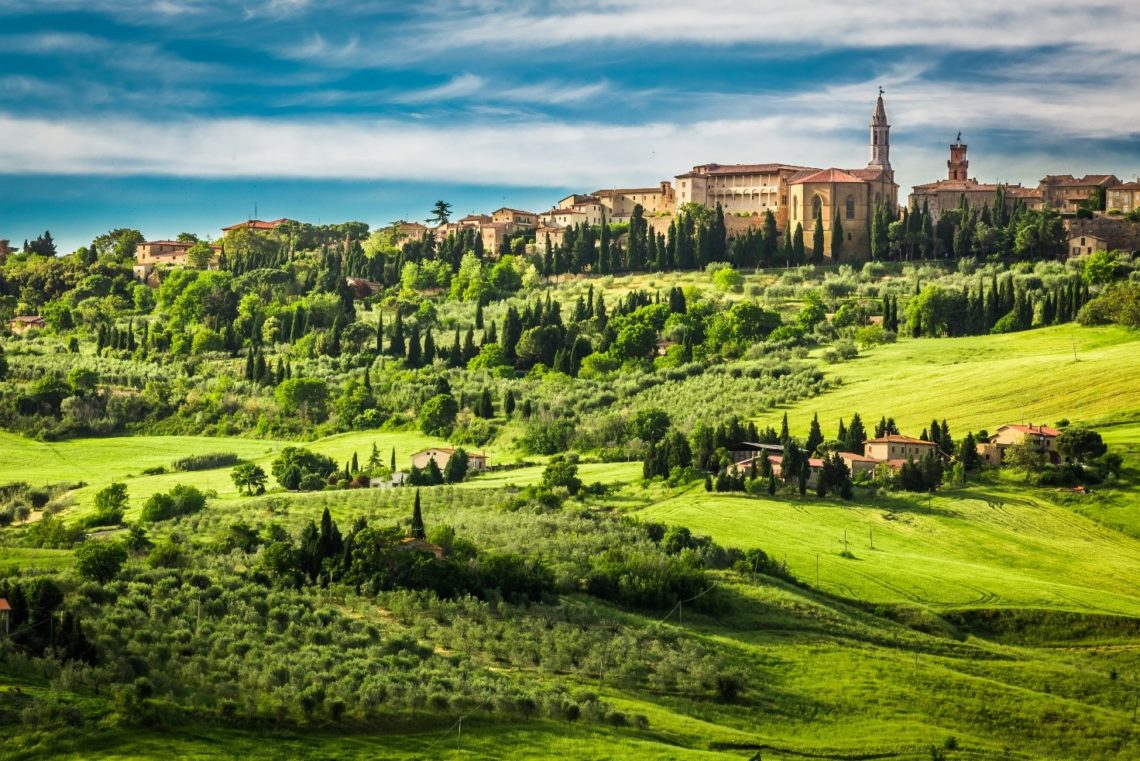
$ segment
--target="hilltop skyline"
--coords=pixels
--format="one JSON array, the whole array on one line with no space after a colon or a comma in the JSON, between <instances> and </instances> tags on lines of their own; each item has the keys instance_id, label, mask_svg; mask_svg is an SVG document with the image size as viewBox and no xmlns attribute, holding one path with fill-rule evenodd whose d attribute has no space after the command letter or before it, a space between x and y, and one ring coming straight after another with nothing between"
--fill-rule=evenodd
<instances>
[{"instance_id":1,"label":"hilltop skyline","mask_svg":"<svg viewBox=\"0 0 1140 761\"><path fill-rule=\"evenodd\" d=\"M318 221L423 219L435 198L446 198L459 214L507 205L541 211L566 192L657 183L702 162L784 162L818 166L851 166L867 161L867 126L878 86L885 88L891 116L894 168L904 198L912 185L944 177L946 148L960 129L971 148L971 173L981 180L1034 183L1047 173L1110 172L1129 180L1140 170L1133 89L1127 75L1140 56L1129 48L1140 25L1140 11L1125 8L1075 9L1052 1L1028 9L1016 4L970 2L936 10L892 2L856 11L833 3L802 11L736 3L694 10L681 3L581 3L571 9L547 3L436 3L408 9L281 0L247 3L240 10L209 0L157 2L1 2L0 179L6 189L0 208L0 236L18 242L50 228L66 252L113 226L137 227L149 238L169 237L184 229L215 237L222 226L256 214Z\"/></svg>"}]
</instances>

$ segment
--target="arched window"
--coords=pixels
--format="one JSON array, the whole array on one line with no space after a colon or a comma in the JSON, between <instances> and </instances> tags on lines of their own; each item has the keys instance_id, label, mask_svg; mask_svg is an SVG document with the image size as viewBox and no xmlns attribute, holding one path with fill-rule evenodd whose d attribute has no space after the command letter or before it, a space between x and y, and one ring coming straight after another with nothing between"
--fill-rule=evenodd
<instances>
[{"instance_id":1,"label":"arched window","mask_svg":"<svg viewBox=\"0 0 1140 761\"><path fill-rule=\"evenodd\" d=\"M816 195L813 199L812 204L812 219L819 217L821 213L822 202L820 196Z\"/></svg>"},{"instance_id":2,"label":"arched window","mask_svg":"<svg viewBox=\"0 0 1140 761\"><path fill-rule=\"evenodd\" d=\"M849 195L846 200L846 218L849 220L854 219L855 215L855 200L853 195Z\"/></svg>"},{"instance_id":3,"label":"arched window","mask_svg":"<svg viewBox=\"0 0 1140 761\"><path fill-rule=\"evenodd\" d=\"M792 214L793 218L798 217L799 210L798 207L798 196L792 196Z\"/></svg>"}]
</instances>

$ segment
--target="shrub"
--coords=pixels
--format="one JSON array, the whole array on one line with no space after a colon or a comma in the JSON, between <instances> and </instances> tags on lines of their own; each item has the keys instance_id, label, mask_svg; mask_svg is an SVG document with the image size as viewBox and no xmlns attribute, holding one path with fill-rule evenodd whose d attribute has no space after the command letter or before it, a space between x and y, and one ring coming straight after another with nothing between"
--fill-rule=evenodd
<instances>
[{"instance_id":1,"label":"shrub","mask_svg":"<svg viewBox=\"0 0 1140 761\"><path fill-rule=\"evenodd\" d=\"M289 490L315 490L323 487L327 478L338 469L336 463L330 458L300 447L285 447L272 465L272 474L281 486ZM315 478L306 478L311 475Z\"/></svg>"},{"instance_id":2,"label":"shrub","mask_svg":"<svg viewBox=\"0 0 1140 761\"><path fill-rule=\"evenodd\" d=\"M193 513L200 511L206 506L206 495L195 487L182 484L177 484L167 493L156 493L149 498L143 507L140 519L145 522L155 522Z\"/></svg>"},{"instance_id":3,"label":"shrub","mask_svg":"<svg viewBox=\"0 0 1140 761\"><path fill-rule=\"evenodd\" d=\"M230 452L218 452L186 456L176 460L171 465L172 470L180 472L191 472L233 466L239 463L241 459L237 454Z\"/></svg>"}]
</instances>

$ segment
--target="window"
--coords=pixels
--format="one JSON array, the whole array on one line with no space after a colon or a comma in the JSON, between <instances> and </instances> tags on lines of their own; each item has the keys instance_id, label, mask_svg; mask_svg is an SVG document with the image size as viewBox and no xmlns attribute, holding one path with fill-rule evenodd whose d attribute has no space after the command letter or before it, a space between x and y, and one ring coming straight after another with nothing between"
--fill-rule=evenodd
<instances>
[{"instance_id":1,"label":"window","mask_svg":"<svg viewBox=\"0 0 1140 761\"><path fill-rule=\"evenodd\" d=\"M849 220L854 219L855 213L855 200L853 195L849 195L846 200L846 218Z\"/></svg>"},{"instance_id":2,"label":"window","mask_svg":"<svg viewBox=\"0 0 1140 761\"><path fill-rule=\"evenodd\" d=\"M813 199L812 204L812 218L813 220L821 215L821 211L822 203L820 196L816 195Z\"/></svg>"}]
</instances>

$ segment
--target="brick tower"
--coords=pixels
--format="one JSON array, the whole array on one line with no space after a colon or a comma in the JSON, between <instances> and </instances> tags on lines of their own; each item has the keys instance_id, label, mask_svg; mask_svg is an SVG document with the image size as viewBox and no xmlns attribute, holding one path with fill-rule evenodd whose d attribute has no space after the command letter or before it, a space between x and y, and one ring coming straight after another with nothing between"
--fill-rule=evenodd
<instances>
[{"instance_id":1,"label":"brick tower","mask_svg":"<svg viewBox=\"0 0 1140 761\"><path fill-rule=\"evenodd\" d=\"M961 132L954 143L950 145L950 158L947 163L949 171L949 180L954 181L966 181L968 177L967 145L961 143Z\"/></svg>"}]
</instances>

